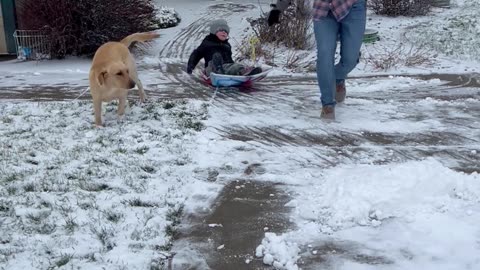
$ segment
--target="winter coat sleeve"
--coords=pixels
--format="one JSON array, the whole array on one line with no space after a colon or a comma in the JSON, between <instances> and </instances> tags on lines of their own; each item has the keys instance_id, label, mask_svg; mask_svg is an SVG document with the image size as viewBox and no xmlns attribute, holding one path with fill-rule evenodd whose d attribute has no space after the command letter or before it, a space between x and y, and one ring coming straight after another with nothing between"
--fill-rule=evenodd
<instances>
[{"instance_id":1,"label":"winter coat sleeve","mask_svg":"<svg viewBox=\"0 0 480 270\"><path fill-rule=\"evenodd\" d=\"M225 63L234 63L234 61L232 57L233 53L232 52L230 43L227 40L228 50L228 54L224 56L227 59L223 59Z\"/></svg>"},{"instance_id":2,"label":"winter coat sleeve","mask_svg":"<svg viewBox=\"0 0 480 270\"><path fill-rule=\"evenodd\" d=\"M194 50L190 56L188 61L187 68L187 72L188 74L192 74L193 71L199 62L204 56L204 54L201 46L200 46Z\"/></svg>"}]
</instances>

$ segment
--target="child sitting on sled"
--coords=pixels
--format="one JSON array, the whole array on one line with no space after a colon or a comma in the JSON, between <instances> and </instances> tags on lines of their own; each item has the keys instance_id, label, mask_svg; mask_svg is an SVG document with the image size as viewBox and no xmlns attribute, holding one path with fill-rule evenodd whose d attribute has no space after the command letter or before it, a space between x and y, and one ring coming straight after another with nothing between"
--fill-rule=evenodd
<instances>
[{"instance_id":1,"label":"child sitting on sled","mask_svg":"<svg viewBox=\"0 0 480 270\"><path fill-rule=\"evenodd\" d=\"M210 34L206 36L200 45L192 53L189 58L187 66L187 73L192 74L193 70L202 58L205 60L205 72L208 77L211 72L218 74L235 75L246 76L258 74L262 72L261 67L249 68L244 65L234 62L232 58L232 52L230 43L228 41L228 36L230 29L226 21L221 19L210 22Z\"/></svg>"}]
</instances>

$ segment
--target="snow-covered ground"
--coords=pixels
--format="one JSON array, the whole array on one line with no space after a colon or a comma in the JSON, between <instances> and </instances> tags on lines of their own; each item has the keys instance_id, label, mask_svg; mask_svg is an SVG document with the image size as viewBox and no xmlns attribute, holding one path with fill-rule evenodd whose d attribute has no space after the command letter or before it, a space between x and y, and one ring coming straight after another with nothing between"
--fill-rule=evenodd
<instances>
[{"instance_id":1,"label":"snow-covered ground","mask_svg":"<svg viewBox=\"0 0 480 270\"><path fill-rule=\"evenodd\" d=\"M133 96L126 118L117 120L114 103L106 107L106 128L95 129L90 101L36 102L1 100L0 108L0 269L161 269L168 266L172 238L182 215L206 211L226 182L243 177L245 162L261 164L266 173L254 176L252 180L282 182L293 198L286 206L292 209L290 218L297 226L287 233L268 232L255 251L265 262L279 269L299 269L303 259L313 257L325 249L320 243L330 243L333 248L323 255L325 269L480 269L480 179L475 162L480 162L479 91L466 84L448 88L440 78L420 79L408 75L438 73L465 74L479 83L478 18L480 7L474 0L456 1L451 9L434 9L430 16L415 18L388 18L369 14L368 28L378 30L381 41L362 47L364 58L351 75L359 78L347 82L349 97L337 110L338 122L326 124L319 120L320 103L313 73L295 73L278 66L259 88L266 90L249 93L213 92L180 70L186 63L189 54L207 32L206 24L211 20L225 16L231 23L234 50L249 35L247 17L260 15L259 1L222 1L166 0L159 3L176 9L183 19L179 26L159 31L162 35L138 61L141 78L151 96L197 91L204 94L202 99L151 100L140 107ZM90 59L73 59L38 62L0 62L0 91L16 93L57 86L78 96L87 87ZM405 57L412 44L421 44L431 63L418 66L404 66L401 61L389 70L378 70L366 59L379 59L397 48L402 43ZM216 183L206 179L211 168L219 173ZM314 61L313 50L302 54L305 63ZM286 62L289 53L278 53L278 63ZM228 134L243 135L246 140L233 140ZM269 1L260 1L263 10L268 10ZM391 75L375 79L365 75Z\"/></svg>"}]
</instances>

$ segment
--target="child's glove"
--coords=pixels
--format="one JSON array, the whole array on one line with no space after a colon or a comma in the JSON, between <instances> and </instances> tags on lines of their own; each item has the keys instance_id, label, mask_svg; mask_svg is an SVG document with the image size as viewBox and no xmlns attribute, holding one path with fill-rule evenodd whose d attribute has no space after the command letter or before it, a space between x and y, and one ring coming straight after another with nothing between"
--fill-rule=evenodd
<instances>
[{"instance_id":1,"label":"child's glove","mask_svg":"<svg viewBox=\"0 0 480 270\"><path fill-rule=\"evenodd\" d=\"M276 23L279 23L279 16L280 18L281 11L277 9L273 9L269 12L267 20L268 21L268 25L271 26Z\"/></svg>"},{"instance_id":2,"label":"child's glove","mask_svg":"<svg viewBox=\"0 0 480 270\"><path fill-rule=\"evenodd\" d=\"M271 4L272 10L269 12L267 20L268 21L268 25L271 26L276 23L279 23L279 18L281 13L286 10L291 3L291 0L277 0L276 4Z\"/></svg>"},{"instance_id":3,"label":"child's glove","mask_svg":"<svg viewBox=\"0 0 480 270\"><path fill-rule=\"evenodd\" d=\"M193 73L193 69L189 67L188 66L186 71L188 75L189 73L190 75Z\"/></svg>"}]
</instances>

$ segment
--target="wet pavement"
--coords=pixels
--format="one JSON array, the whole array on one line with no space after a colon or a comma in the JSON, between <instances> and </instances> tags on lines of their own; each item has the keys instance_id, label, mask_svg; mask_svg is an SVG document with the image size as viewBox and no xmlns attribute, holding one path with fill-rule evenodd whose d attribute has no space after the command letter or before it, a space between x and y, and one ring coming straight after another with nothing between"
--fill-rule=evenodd
<instances>
[{"instance_id":1,"label":"wet pavement","mask_svg":"<svg viewBox=\"0 0 480 270\"><path fill-rule=\"evenodd\" d=\"M245 180L239 180L228 183L223 189L213 206L210 214L203 216L193 216L186 219L182 228L179 238L176 243L174 250L195 250L196 253L201 254L202 260L191 260L187 262L173 258L173 269L239 269L270 269L262 263L262 258L255 258L255 250L267 230L279 233L284 232L294 227L288 218L289 209L285 205L291 198L282 190L281 185L269 182L261 182ZM177 254L176 257L185 257L185 254Z\"/></svg>"}]
</instances>

